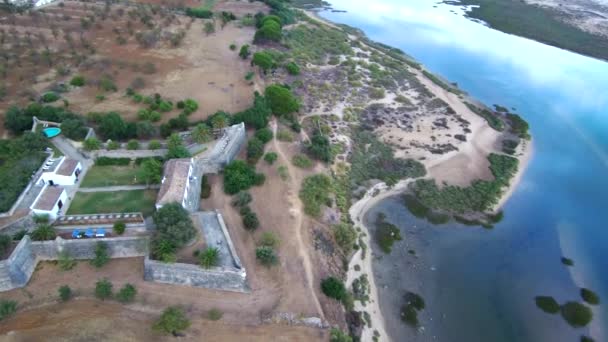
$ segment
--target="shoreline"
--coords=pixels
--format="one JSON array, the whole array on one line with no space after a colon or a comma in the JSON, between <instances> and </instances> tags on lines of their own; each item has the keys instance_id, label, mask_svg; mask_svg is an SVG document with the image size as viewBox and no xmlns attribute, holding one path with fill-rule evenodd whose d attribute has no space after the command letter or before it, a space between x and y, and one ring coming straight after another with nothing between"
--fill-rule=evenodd
<instances>
[{"instance_id":1,"label":"shoreline","mask_svg":"<svg viewBox=\"0 0 608 342\"><path fill-rule=\"evenodd\" d=\"M515 192L517 188L520 184L527 169L532 159L534 153L533 138L529 140L523 140L522 138L522 143L518 147L520 154L515 157L519 160L518 170L515 175L510 179L509 185L507 189L502 195L499 201L494 207L492 211L494 214L498 213Z\"/></svg>"}]
</instances>

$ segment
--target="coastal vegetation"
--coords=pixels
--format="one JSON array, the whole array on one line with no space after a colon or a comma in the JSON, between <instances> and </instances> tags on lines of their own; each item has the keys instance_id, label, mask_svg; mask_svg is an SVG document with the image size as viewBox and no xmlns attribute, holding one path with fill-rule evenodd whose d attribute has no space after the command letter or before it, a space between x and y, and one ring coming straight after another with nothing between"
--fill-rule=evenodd
<instances>
[{"instance_id":1,"label":"coastal vegetation","mask_svg":"<svg viewBox=\"0 0 608 342\"><path fill-rule=\"evenodd\" d=\"M600 303L600 299L598 295L594 292L586 288L581 288L580 290L580 294L583 300L587 303L593 305L597 305Z\"/></svg>"},{"instance_id":2,"label":"coastal vegetation","mask_svg":"<svg viewBox=\"0 0 608 342\"><path fill-rule=\"evenodd\" d=\"M419 325L418 312L425 308L425 303L423 298L419 295L415 293L411 292L407 292L404 297L404 303L401 309L401 319L407 324L413 327L417 327Z\"/></svg>"},{"instance_id":3,"label":"coastal vegetation","mask_svg":"<svg viewBox=\"0 0 608 342\"><path fill-rule=\"evenodd\" d=\"M602 36L586 32L566 22L563 14L549 7L530 4L525 2L517 1L485 0L464 0L456 2L446 2L460 6L467 6L474 5L466 15L471 18L483 20L493 28L504 32L517 35L535 40L550 45L569 50L596 58L608 60L608 39Z\"/></svg>"},{"instance_id":4,"label":"coastal vegetation","mask_svg":"<svg viewBox=\"0 0 608 342\"><path fill-rule=\"evenodd\" d=\"M463 93L462 92L462 91L457 88L457 87L447 84L438 77L432 73L427 71L428 70L422 70L422 74L429 79L434 83L445 90L453 93L458 95Z\"/></svg>"},{"instance_id":5,"label":"coastal vegetation","mask_svg":"<svg viewBox=\"0 0 608 342\"><path fill-rule=\"evenodd\" d=\"M574 261L571 259L566 257L562 257L561 260L562 264L568 266L574 266Z\"/></svg>"},{"instance_id":6,"label":"coastal vegetation","mask_svg":"<svg viewBox=\"0 0 608 342\"><path fill-rule=\"evenodd\" d=\"M393 246L394 242L402 240L398 227L390 223L385 221L386 215L380 212L377 216L375 223L376 228L375 235L375 239L381 250L385 253L390 254Z\"/></svg>"},{"instance_id":7,"label":"coastal vegetation","mask_svg":"<svg viewBox=\"0 0 608 342\"><path fill-rule=\"evenodd\" d=\"M560 310L560 306L558 302L552 297L546 296L539 296L535 297L535 302L538 308L547 313L554 314L558 313Z\"/></svg>"},{"instance_id":8,"label":"coastal vegetation","mask_svg":"<svg viewBox=\"0 0 608 342\"><path fill-rule=\"evenodd\" d=\"M310 216L317 217L321 214L321 209L322 205L326 205L331 202L330 196L332 189L332 182L330 178L323 174L318 174L305 178L300 189L299 196L304 205L304 212Z\"/></svg>"},{"instance_id":9,"label":"coastal vegetation","mask_svg":"<svg viewBox=\"0 0 608 342\"><path fill-rule=\"evenodd\" d=\"M587 325L592 320L593 316L591 309L587 306L578 302L570 301L561 306L561 315L571 326L576 327L582 327Z\"/></svg>"},{"instance_id":10,"label":"coastal vegetation","mask_svg":"<svg viewBox=\"0 0 608 342\"><path fill-rule=\"evenodd\" d=\"M342 281L334 277L328 277L323 279L321 283L321 288L323 293L327 296L334 299L341 301L347 295L347 291Z\"/></svg>"},{"instance_id":11,"label":"coastal vegetation","mask_svg":"<svg viewBox=\"0 0 608 342\"><path fill-rule=\"evenodd\" d=\"M473 182L467 187L463 187L452 185L445 185L439 188L434 180L420 179L413 183L410 187L416 197L422 205L428 208L443 210L452 213L461 214L473 212L486 212L496 205L502 195L504 188L508 186L511 179L516 173L518 165L518 159L505 155L491 153L488 157L490 164L490 169L494 177L494 180L477 180Z\"/></svg>"}]
</instances>

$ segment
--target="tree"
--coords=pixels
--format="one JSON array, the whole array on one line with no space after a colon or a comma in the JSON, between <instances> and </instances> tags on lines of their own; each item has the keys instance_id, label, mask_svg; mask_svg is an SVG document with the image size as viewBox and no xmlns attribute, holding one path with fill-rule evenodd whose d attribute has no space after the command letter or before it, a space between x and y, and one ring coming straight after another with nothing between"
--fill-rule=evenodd
<instances>
[{"instance_id":1,"label":"tree","mask_svg":"<svg viewBox=\"0 0 608 342\"><path fill-rule=\"evenodd\" d=\"M94 253L95 257L90 261L91 265L95 266L96 268L100 268L102 267L109 262L110 259L108 251L108 247L106 243L99 240L96 244Z\"/></svg>"},{"instance_id":2,"label":"tree","mask_svg":"<svg viewBox=\"0 0 608 342\"><path fill-rule=\"evenodd\" d=\"M333 161L333 155L331 149L331 145L328 137L322 134L320 130L316 130L312 137L310 142L307 147L310 154L316 159L329 163Z\"/></svg>"},{"instance_id":3,"label":"tree","mask_svg":"<svg viewBox=\"0 0 608 342\"><path fill-rule=\"evenodd\" d=\"M128 303L133 301L137 293L136 289L132 284L128 283L122 287L116 295L116 299L122 303Z\"/></svg>"},{"instance_id":4,"label":"tree","mask_svg":"<svg viewBox=\"0 0 608 342\"><path fill-rule=\"evenodd\" d=\"M114 232L118 235L123 235L126 229L126 225L124 221L116 221L113 226L113 232Z\"/></svg>"},{"instance_id":5,"label":"tree","mask_svg":"<svg viewBox=\"0 0 608 342\"><path fill-rule=\"evenodd\" d=\"M272 41L279 42L282 37L282 30L280 24L273 20L269 20L264 22L262 26L257 30L254 36L254 43L258 44L267 42Z\"/></svg>"},{"instance_id":6,"label":"tree","mask_svg":"<svg viewBox=\"0 0 608 342\"><path fill-rule=\"evenodd\" d=\"M120 115L115 112L109 112L101 118L99 125L99 133L106 139L119 140L123 139L127 137L127 125Z\"/></svg>"},{"instance_id":7,"label":"tree","mask_svg":"<svg viewBox=\"0 0 608 342\"><path fill-rule=\"evenodd\" d=\"M183 310L176 306L172 306L165 309L158 320L153 324L153 329L158 331L174 335L186 329L190 326L190 322L183 311Z\"/></svg>"},{"instance_id":8,"label":"tree","mask_svg":"<svg viewBox=\"0 0 608 342\"><path fill-rule=\"evenodd\" d=\"M300 105L298 100L293 94L290 90L280 85L275 84L266 88L264 95L267 101L269 106L274 114L278 116L284 116L291 113L299 111Z\"/></svg>"},{"instance_id":9,"label":"tree","mask_svg":"<svg viewBox=\"0 0 608 342\"><path fill-rule=\"evenodd\" d=\"M76 261L72 258L67 250L62 250L59 254L58 264L60 269L63 271L67 271L72 269L76 265Z\"/></svg>"},{"instance_id":10,"label":"tree","mask_svg":"<svg viewBox=\"0 0 608 342\"><path fill-rule=\"evenodd\" d=\"M95 296L99 299L104 300L110 298L112 295L113 284L107 279L103 279L96 282L95 292Z\"/></svg>"},{"instance_id":11,"label":"tree","mask_svg":"<svg viewBox=\"0 0 608 342\"><path fill-rule=\"evenodd\" d=\"M146 139L156 135L157 131L156 127L149 121L146 121L148 120L136 123L136 133L138 138L141 139Z\"/></svg>"},{"instance_id":12,"label":"tree","mask_svg":"<svg viewBox=\"0 0 608 342\"><path fill-rule=\"evenodd\" d=\"M259 140L264 144L265 144L272 140L273 136L273 131L266 127L259 129L255 132L255 138Z\"/></svg>"},{"instance_id":13,"label":"tree","mask_svg":"<svg viewBox=\"0 0 608 342\"><path fill-rule=\"evenodd\" d=\"M173 241L177 247L181 247L195 237L196 231L187 210L177 203L171 203L165 205L154 214L153 218L157 228L157 232L162 239Z\"/></svg>"},{"instance_id":14,"label":"tree","mask_svg":"<svg viewBox=\"0 0 608 342\"><path fill-rule=\"evenodd\" d=\"M257 138L253 138L248 141L247 150L247 158L248 162L252 164L256 164L259 159L263 156L264 152L264 143L258 139Z\"/></svg>"},{"instance_id":15,"label":"tree","mask_svg":"<svg viewBox=\"0 0 608 342\"><path fill-rule=\"evenodd\" d=\"M271 165L276 161L278 157L277 153L273 152L269 152L264 155L264 159L267 163Z\"/></svg>"},{"instance_id":16,"label":"tree","mask_svg":"<svg viewBox=\"0 0 608 342\"><path fill-rule=\"evenodd\" d=\"M67 119L62 122L60 127L63 134L67 137L73 140L79 141L84 139L87 134L88 130L84 125L84 122L80 119Z\"/></svg>"},{"instance_id":17,"label":"tree","mask_svg":"<svg viewBox=\"0 0 608 342\"><path fill-rule=\"evenodd\" d=\"M337 328L332 328L330 332L330 342L352 342L352 338L345 333L341 330Z\"/></svg>"},{"instance_id":18,"label":"tree","mask_svg":"<svg viewBox=\"0 0 608 342\"><path fill-rule=\"evenodd\" d=\"M351 250L357 238L357 233L350 224L342 222L333 226L334 237L338 245L347 253Z\"/></svg>"},{"instance_id":19,"label":"tree","mask_svg":"<svg viewBox=\"0 0 608 342\"><path fill-rule=\"evenodd\" d=\"M248 44L244 44L246 45L241 46L239 53L239 56L243 59L247 59L250 55L250 47Z\"/></svg>"},{"instance_id":20,"label":"tree","mask_svg":"<svg viewBox=\"0 0 608 342\"><path fill-rule=\"evenodd\" d=\"M258 129L262 128L267 127L269 118L272 114L270 108L267 103L265 98L255 91L254 96L254 101L253 106L242 112L235 114L233 121L236 123L240 122L244 122L248 127L252 127Z\"/></svg>"},{"instance_id":21,"label":"tree","mask_svg":"<svg viewBox=\"0 0 608 342\"><path fill-rule=\"evenodd\" d=\"M126 147L127 147L128 150L137 150L139 147L139 141L134 139L130 140L129 140Z\"/></svg>"},{"instance_id":22,"label":"tree","mask_svg":"<svg viewBox=\"0 0 608 342\"><path fill-rule=\"evenodd\" d=\"M232 206L237 207L243 207L250 203L252 201L252 197L250 193L246 191L239 191L234 197L233 195L233 199L231 202Z\"/></svg>"},{"instance_id":23,"label":"tree","mask_svg":"<svg viewBox=\"0 0 608 342\"><path fill-rule=\"evenodd\" d=\"M39 225L36 229L31 232L30 236L32 240L36 241L40 241L51 240L55 239L56 235L55 231L53 227L47 224L41 224L43 225Z\"/></svg>"},{"instance_id":24,"label":"tree","mask_svg":"<svg viewBox=\"0 0 608 342\"><path fill-rule=\"evenodd\" d=\"M167 155L167 159L181 158L185 158L190 157L190 154L183 144L181 137L178 134L174 133L169 136L167 142L167 146L168 150Z\"/></svg>"},{"instance_id":25,"label":"tree","mask_svg":"<svg viewBox=\"0 0 608 342\"><path fill-rule=\"evenodd\" d=\"M252 65L255 65L259 67L266 74L268 70L275 68L275 63L271 54L265 51L260 51L262 52L258 52L254 53L252 61Z\"/></svg>"},{"instance_id":26,"label":"tree","mask_svg":"<svg viewBox=\"0 0 608 342\"><path fill-rule=\"evenodd\" d=\"M241 209L242 213L242 219L245 229L250 230L254 230L258 228L259 226L259 221L256 213L254 212L253 212L248 206Z\"/></svg>"},{"instance_id":27,"label":"tree","mask_svg":"<svg viewBox=\"0 0 608 342\"><path fill-rule=\"evenodd\" d=\"M593 313L589 307L583 304L576 302L571 301L561 306L561 312L562 316L571 326L576 327L584 327L591 321L593 317Z\"/></svg>"},{"instance_id":28,"label":"tree","mask_svg":"<svg viewBox=\"0 0 608 342\"><path fill-rule=\"evenodd\" d=\"M300 198L304 204L304 210L306 214L316 217L320 215L321 211L321 206L326 204L329 200L329 193L331 192L332 182L328 176L321 174L305 177L299 193Z\"/></svg>"},{"instance_id":29,"label":"tree","mask_svg":"<svg viewBox=\"0 0 608 342\"><path fill-rule=\"evenodd\" d=\"M153 150L155 150L161 148L161 143L157 140L151 140L148 144L148 149Z\"/></svg>"},{"instance_id":30,"label":"tree","mask_svg":"<svg viewBox=\"0 0 608 342\"><path fill-rule=\"evenodd\" d=\"M321 283L321 288L323 293L327 296L334 299L338 300L342 300L346 295L346 289L342 281L334 277L328 277L323 279Z\"/></svg>"},{"instance_id":31,"label":"tree","mask_svg":"<svg viewBox=\"0 0 608 342\"><path fill-rule=\"evenodd\" d=\"M70 85L78 87L80 87L84 86L86 81L85 80L84 76L80 75L75 75L70 81Z\"/></svg>"},{"instance_id":32,"label":"tree","mask_svg":"<svg viewBox=\"0 0 608 342\"><path fill-rule=\"evenodd\" d=\"M67 285L62 285L64 286L59 287L58 291L59 295L61 301L68 301L72 296L72 292L71 288Z\"/></svg>"},{"instance_id":33,"label":"tree","mask_svg":"<svg viewBox=\"0 0 608 342\"><path fill-rule=\"evenodd\" d=\"M278 256L277 256L275 251L272 247L268 246L263 246L256 248L256 257L259 262L265 266L269 267L278 263Z\"/></svg>"},{"instance_id":34,"label":"tree","mask_svg":"<svg viewBox=\"0 0 608 342\"><path fill-rule=\"evenodd\" d=\"M211 129L207 124L203 123L198 123L192 131L192 138L195 142L200 143L205 143L211 141L212 137L212 134Z\"/></svg>"},{"instance_id":35,"label":"tree","mask_svg":"<svg viewBox=\"0 0 608 342\"><path fill-rule=\"evenodd\" d=\"M211 119L211 124L214 129L222 129L226 127L229 124L230 120L227 114L225 113L220 111L220 112L215 113Z\"/></svg>"},{"instance_id":36,"label":"tree","mask_svg":"<svg viewBox=\"0 0 608 342\"><path fill-rule=\"evenodd\" d=\"M157 159L153 158L147 158L142 162L141 167L141 172L140 177L146 181L146 185L153 184L157 184L161 182L162 176L162 164Z\"/></svg>"},{"instance_id":37,"label":"tree","mask_svg":"<svg viewBox=\"0 0 608 342\"><path fill-rule=\"evenodd\" d=\"M300 67L294 62L289 62L285 67L289 74L292 75L299 75L300 73Z\"/></svg>"},{"instance_id":38,"label":"tree","mask_svg":"<svg viewBox=\"0 0 608 342\"><path fill-rule=\"evenodd\" d=\"M208 247L199 254L199 262L201 266L202 267L208 269L217 265L219 261L219 250L216 248L212 247Z\"/></svg>"},{"instance_id":39,"label":"tree","mask_svg":"<svg viewBox=\"0 0 608 342\"><path fill-rule=\"evenodd\" d=\"M89 138L87 138L83 143L83 145L84 149L90 151L97 150L101 147L101 143L97 138L93 137Z\"/></svg>"},{"instance_id":40,"label":"tree","mask_svg":"<svg viewBox=\"0 0 608 342\"><path fill-rule=\"evenodd\" d=\"M256 176L255 169L242 160L235 160L224 168L224 191L228 194L235 194L242 190L246 190L255 184L256 180L255 181Z\"/></svg>"},{"instance_id":41,"label":"tree","mask_svg":"<svg viewBox=\"0 0 608 342\"><path fill-rule=\"evenodd\" d=\"M5 112L5 119L4 126L8 129L15 134L21 133L25 130L31 129L32 125L32 117L26 114L23 110L16 106L12 106Z\"/></svg>"}]
</instances>

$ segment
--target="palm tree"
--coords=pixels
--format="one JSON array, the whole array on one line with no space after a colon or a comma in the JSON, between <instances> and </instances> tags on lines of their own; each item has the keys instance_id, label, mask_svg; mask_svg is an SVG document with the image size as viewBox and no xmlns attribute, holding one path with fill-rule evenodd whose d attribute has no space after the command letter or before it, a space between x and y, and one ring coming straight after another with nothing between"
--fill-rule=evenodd
<instances>
[{"instance_id":1,"label":"palm tree","mask_svg":"<svg viewBox=\"0 0 608 342\"><path fill-rule=\"evenodd\" d=\"M210 141L211 139L211 135L212 133L210 128L207 124L203 123L200 123L193 129L192 134L192 138L195 142L200 143L205 143Z\"/></svg>"}]
</instances>

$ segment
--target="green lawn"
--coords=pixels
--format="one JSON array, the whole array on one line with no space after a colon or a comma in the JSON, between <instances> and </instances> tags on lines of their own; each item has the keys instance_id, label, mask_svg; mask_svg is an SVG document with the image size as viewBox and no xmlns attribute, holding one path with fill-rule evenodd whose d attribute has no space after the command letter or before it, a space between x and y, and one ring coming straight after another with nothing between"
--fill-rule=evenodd
<instances>
[{"instance_id":1,"label":"green lawn","mask_svg":"<svg viewBox=\"0 0 608 342\"><path fill-rule=\"evenodd\" d=\"M141 212L146 216L151 215L154 211L157 194L157 190L135 190L131 191L99 192L88 193L77 192L71 203L67 215L80 214L113 213L136 212Z\"/></svg>"},{"instance_id":2,"label":"green lawn","mask_svg":"<svg viewBox=\"0 0 608 342\"><path fill-rule=\"evenodd\" d=\"M141 170L141 166L99 166L95 165L87 172L83 181L80 187L101 187L123 185L129 185L146 184L140 176Z\"/></svg>"}]
</instances>

